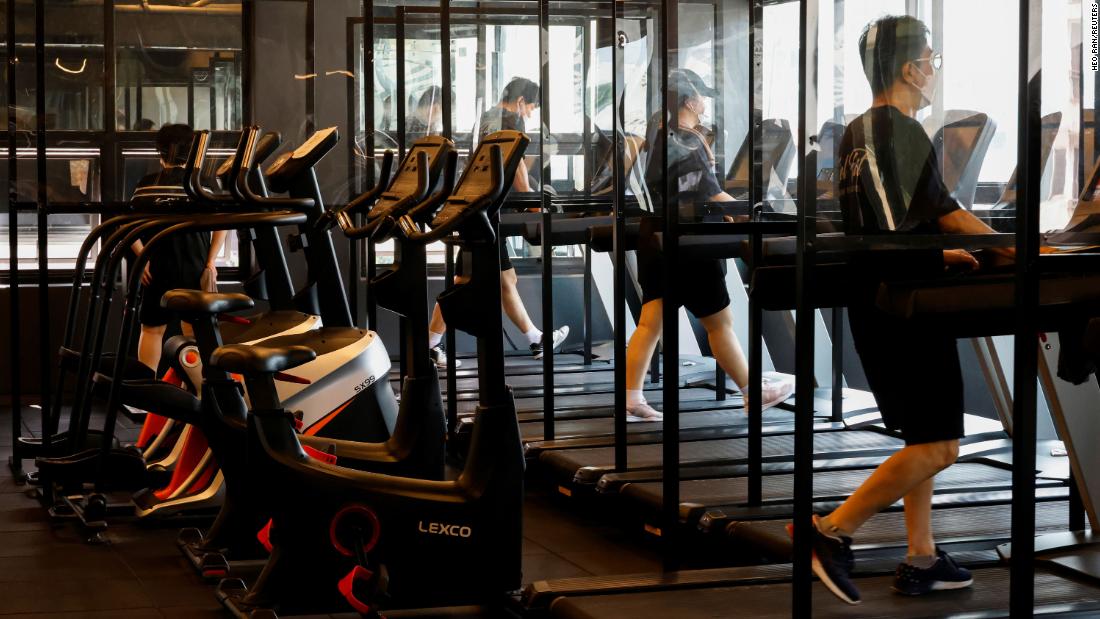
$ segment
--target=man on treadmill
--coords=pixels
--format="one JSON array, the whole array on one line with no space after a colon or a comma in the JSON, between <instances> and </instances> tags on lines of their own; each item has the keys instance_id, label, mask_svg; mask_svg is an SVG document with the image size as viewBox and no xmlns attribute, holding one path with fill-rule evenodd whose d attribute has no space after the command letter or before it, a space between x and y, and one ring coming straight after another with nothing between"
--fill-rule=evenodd
<instances>
[{"instance_id":1,"label":"man on treadmill","mask_svg":"<svg viewBox=\"0 0 1100 619\"><path fill-rule=\"evenodd\" d=\"M526 78L515 77L505 86L499 103L482 114L479 125L479 140L496 131L509 130L526 132L526 122L540 103L540 90L539 85ZM533 358L541 360L544 350L544 333L531 321L517 287L518 277L512 264L503 237L497 239L500 254L502 307L508 317L527 339ZM437 303L434 309L429 329L429 344L433 360L440 369L446 366L446 358L442 343L446 326ZM526 161L521 159L510 188L513 191L529 193L533 191ZM569 335L569 326L562 326L551 333L552 349L557 350ZM455 284L464 284L469 278L463 274L464 255L460 254L456 267Z\"/></svg>"},{"instance_id":2,"label":"man on treadmill","mask_svg":"<svg viewBox=\"0 0 1100 619\"><path fill-rule=\"evenodd\" d=\"M858 604L861 595L849 576L853 566L852 539L861 525L881 510L903 499L908 537L908 558L898 566L893 587L897 593L913 595L971 586L972 576L935 545L932 529L933 476L956 461L960 437L964 436L963 384L960 363L954 337L916 327L875 308L876 281L870 284L864 296L849 307L854 344L887 427L901 433L907 445L887 459L841 506L825 517L814 516L813 569L829 590L847 603ZM885 16L869 24L859 39L859 50L874 98L871 108L848 125L839 148L839 201L848 234L933 233L940 234L990 233L991 229L958 204L945 187L930 140L915 117L917 111L931 105L943 56L931 49L926 24L911 16ZM914 251L905 269L977 269L980 263L965 250L928 251ZM1003 258L1014 258L1012 250L996 250Z\"/></svg>"}]
</instances>

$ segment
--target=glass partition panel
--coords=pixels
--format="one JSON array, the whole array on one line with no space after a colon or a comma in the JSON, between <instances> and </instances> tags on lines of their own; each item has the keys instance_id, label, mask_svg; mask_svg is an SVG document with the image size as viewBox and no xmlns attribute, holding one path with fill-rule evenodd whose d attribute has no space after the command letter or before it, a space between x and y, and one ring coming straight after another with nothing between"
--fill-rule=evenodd
<instances>
[{"instance_id":1,"label":"glass partition panel","mask_svg":"<svg viewBox=\"0 0 1100 619\"><path fill-rule=\"evenodd\" d=\"M404 54L404 81L403 85L405 110L404 115L404 147L406 151L416 139L429 135L441 135L443 130L442 114L443 96L441 67L442 57L442 43L438 14L410 14L404 26L405 41Z\"/></svg>"},{"instance_id":2,"label":"glass partition panel","mask_svg":"<svg viewBox=\"0 0 1100 619\"><path fill-rule=\"evenodd\" d=\"M126 5L116 6L117 55L116 82L116 121L118 130L149 131L166 124L185 123L195 128L216 130L239 129L242 121L242 62L241 15L221 13L180 17L172 14L145 13L128 10Z\"/></svg>"},{"instance_id":3,"label":"glass partition panel","mask_svg":"<svg viewBox=\"0 0 1100 619\"><path fill-rule=\"evenodd\" d=\"M65 0L47 0L45 4L46 90L46 125L48 130L102 130L104 126L103 78L104 74L104 13L102 0L76 3ZM27 84L34 84L34 74L30 73Z\"/></svg>"}]
</instances>

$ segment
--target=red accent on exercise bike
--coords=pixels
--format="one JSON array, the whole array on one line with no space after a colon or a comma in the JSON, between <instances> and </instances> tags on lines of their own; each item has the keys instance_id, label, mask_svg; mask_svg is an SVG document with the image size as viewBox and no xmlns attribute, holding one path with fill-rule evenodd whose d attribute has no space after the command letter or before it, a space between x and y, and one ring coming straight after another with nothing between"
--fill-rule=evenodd
<instances>
[{"instance_id":1,"label":"red accent on exercise bike","mask_svg":"<svg viewBox=\"0 0 1100 619\"><path fill-rule=\"evenodd\" d=\"M140 449L146 449L164 428L168 421L165 417L148 412L142 426L141 431L135 445ZM161 380L167 383L182 387L183 382L176 374L174 368L169 368Z\"/></svg>"},{"instance_id":2,"label":"red accent on exercise bike","mask_svg":"<svg viewBox=\"0 0 1100 619\"><path fill-rule=\"evenodd\" d=\"M191 427L183 448L183 452L173 471L169 484L163 488L155 491L154 495L161 500L167 500L187 481L208 451L209 447L204 435L195 427Z\"/></svg>"},{"instance_id":3,"label":"red accent on exercise bike","mask_svg":"<svg viewBox=\"0 0 1100 619\"><path fill-rule=\"evenodd\" d=\"M349 400L308 428L304 431L304 435L309 436L315 436L330 422L334 419L350 405L351 400Z\"/></svg>"},{"instance_id":4,"label":"red accent on exercise bike","mask_svg":"<svg viewBox=\"0 0 1100 619\"><path fill-rule=\"evenodd\" d=\"M257 539L261 545L265 548L268 553L272 553L273 546L271 542L271 532L273 521L269 519L267 523L257 534Z\"/></svg>"},{"instance_id":5,"label":"red accent on exercise bike","mask_svg":"<svg viewBox=\"0 0 1100 619\"><path fill-rule=\"evenodd\" d=\"M274 375L274 380L285 382L308 385L313 383L310 379L286 373L282 372L276 372Z\"/></svg>"},{"instance_id":6,"label":"red accent on exercise bike","mask_svg":"<svg viewBox=\"0 0 1100 619\"><path fill-rule=\"evenodd\" d=\"M354 592L356 582L369 583L374 574L371 571L357 564L348 574L339 581L337 586L340 593L353 609L364 615L370 615L372 612L372 607L358 599Z\"/></svg>"},{"instance_id":7,"label":"red accent on exercise bike","mask_svg":"<svg viewBox=\"0 0 1100 619\"><path fill-rule=\"evenodd\" d=\"M253 321L243 317L226 314L218 314L217 317L219 321L228 322L234 324L246 326L253 324Z\"/></svg>"},{"instance_id":8,"label":"red accent on exercise bike","mask_svg":"<svg viewBox=\"0 0 1100 619\"><path fill-rule=\"evenodd\" d=\"M331 465L335 465L337 461L337 456L334 454L326 453L306 445L302 445L303 449L307 455L312 458Z\"/></svg>"},{"instance_id":9,"label":"red accent on exercise bike","mask_svg":"<svg viewBox=\"0 0 1100 619\"><path fill-rule=\"evenodd\" d=\"M380 538L381 526L380 522L374 511L363 505L351 505L342 509L333 516L330 525L330 543L337 552L348 557L356 557L357 553L343 545L339 538L338 533L343 520L355 516L364 517L369 522L370 534L369 538L364 542L362 550L364 554L369 553L377 544Z\"/></svg>"}]
</instances>

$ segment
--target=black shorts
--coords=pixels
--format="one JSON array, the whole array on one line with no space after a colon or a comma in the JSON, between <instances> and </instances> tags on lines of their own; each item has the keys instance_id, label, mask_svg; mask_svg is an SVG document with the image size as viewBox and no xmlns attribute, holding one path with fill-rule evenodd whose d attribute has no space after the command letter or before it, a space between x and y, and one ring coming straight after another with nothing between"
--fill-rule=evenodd
<instances>
[{"instance_id":1,"label":"black shorts","mask_svg":"<svg viewBox=\"0 0 1100 619\"><path fill-rule=\"evenodd\" d=\"M164 326L175 319L175 314L161 307L161 299L166 292L175 289L201 289L201 282L202 270L187 269L187 273L182 273L177 270L170 270L166 273L160 273L154 270L151 284L143 289L140 313L140 322L143 326L156 327Z\"/></svg>"},{"instance_id":2,"label":"black shorts","mask_svg":"<svg viewBox=\"0 0 1100 619\"><path fill-rule=\"evenodd\" d=\"M965 435L963 381L956 340L928 329L916 328L907 321L878 310L870 300L848 308L855 349L859 355L871 390L877 401L883 421L888 428L900 432L907 445L960 439Z\"/></svg>"},{"instance_id":3,"label":"black shorts","mask_svg":"<svg viewBox=\"0 0 1100 619\"><path fill-rule=\"evenodd\" d=\"M507 271L514 267L511 261L503 238L498 238L498 243L500 262L500 268L501 272ZM470 258L470 254L465 251L460 251L456 260L455 267L455 272L456 276L462 276L466 270L465 263Z\"/></svg>"},{"instance_id":4,"label":"black shorts","mask_svg":"<svg viewBox=\"0 0 1100 619\"><path fill-rule=\"evenodd\" d=\"M730 305L730 299L726 286L724 261L715 259L681 261L678 269L679 295L681 304L697 318L702 318L718 313ZM644 304L664 297L663 253L651 248L640 246L637 252L638 269Z\"/></svg>"}]
</instances>

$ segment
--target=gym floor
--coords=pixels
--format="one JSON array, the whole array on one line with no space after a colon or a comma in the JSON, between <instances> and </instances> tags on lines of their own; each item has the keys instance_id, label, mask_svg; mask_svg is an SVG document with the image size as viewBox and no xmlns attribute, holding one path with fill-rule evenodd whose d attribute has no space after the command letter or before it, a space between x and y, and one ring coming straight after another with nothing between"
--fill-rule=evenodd
<instances>
[{"instance_id":1,"label":"gym floor","mask_svg":"<svg viewBox=\"0 0 1100 619\"><path fill-rule=\"evenodd\" d=\"M70 523L50 523L43 508L5 470L0 472L0 617L164 618L175 617L197 618L226 616L214 597L213 587L200 580L176 549L175 540L180 523L155 526L134 523L112 524L106 535L109 543L98 545L85 544L78 529ZM556 506L550 498L534 491L528 493L525 510L524 582L565 577L649 572L661 569L658 553L612 526L585 520ZM0 454L5 464L12 450L11 418L8 413L0 414ZM38 410L25 408L24 429L30 435L38 428ZM124 441L137 430L124 419L125 428L119 435Z\"/></svg>"}]
</instances>

